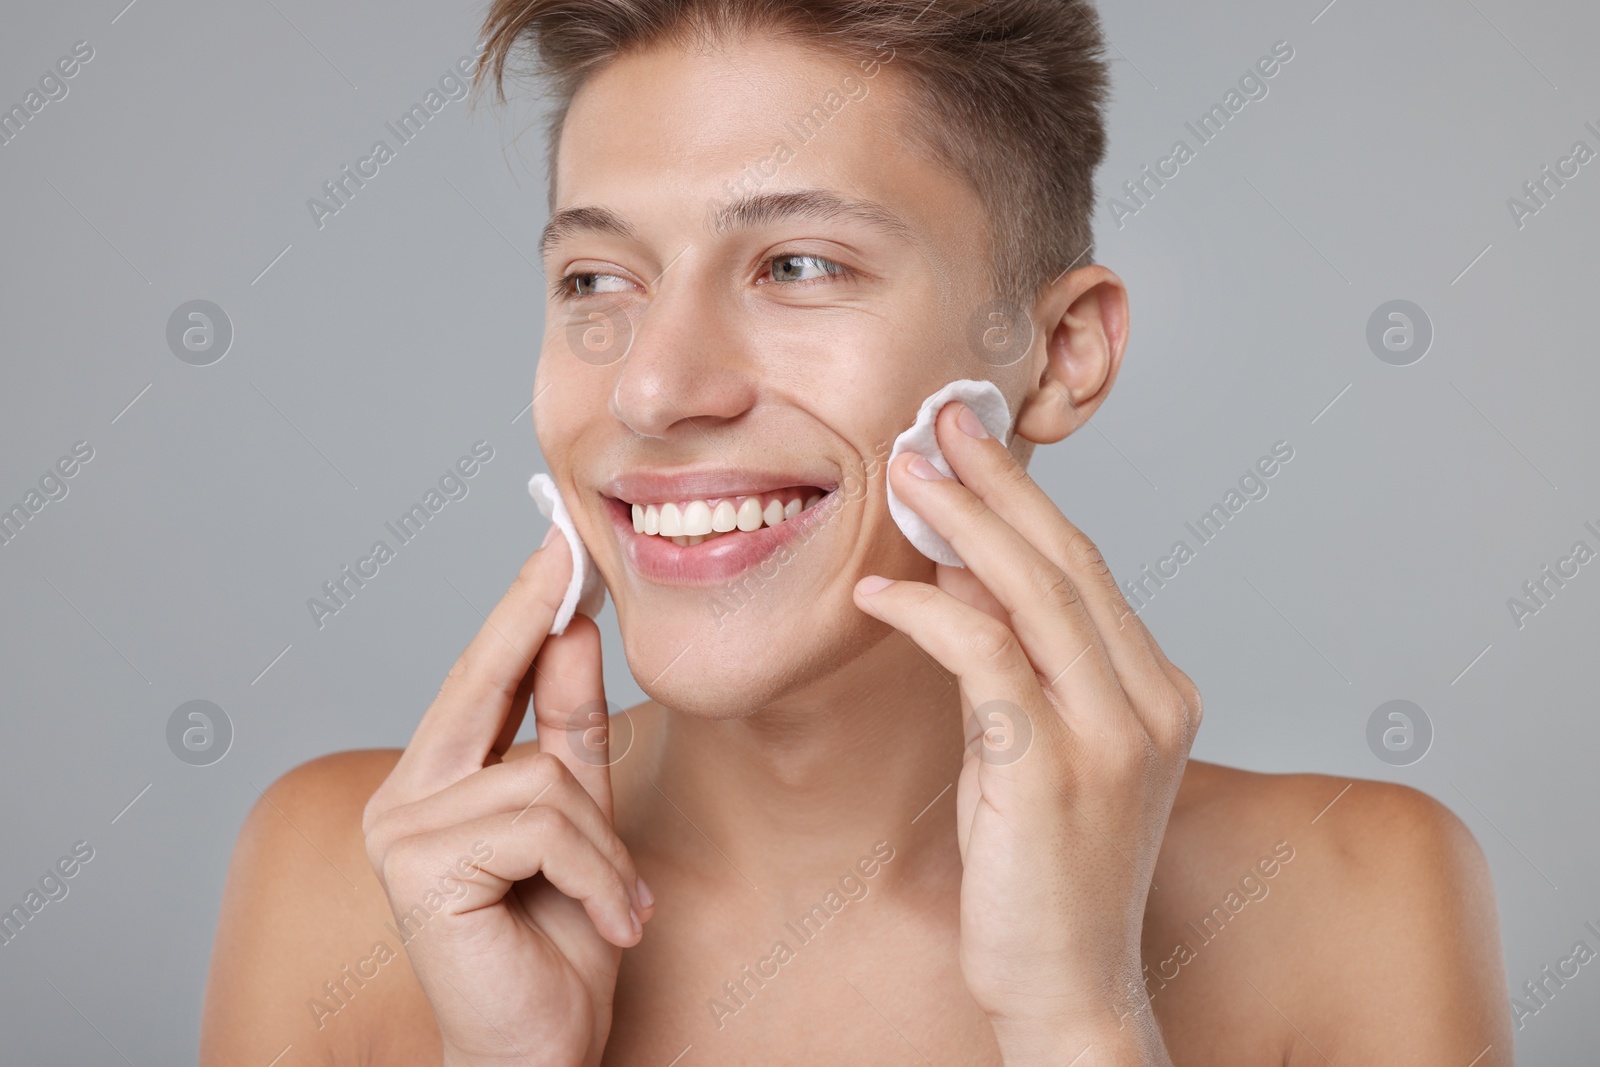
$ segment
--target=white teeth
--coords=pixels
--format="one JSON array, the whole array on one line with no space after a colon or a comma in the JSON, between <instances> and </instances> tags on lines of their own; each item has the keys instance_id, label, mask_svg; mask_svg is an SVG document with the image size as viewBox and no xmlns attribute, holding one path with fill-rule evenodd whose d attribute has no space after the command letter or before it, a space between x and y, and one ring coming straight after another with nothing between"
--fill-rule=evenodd
<instances>
[{"instance_id":1,"label":"white teeth","mask_svg":"<svg viewBox=\"0 0 1600 1067\"><path fill-rule=\"evenodd\" d=\"M665 536L683 547L690 547L724 533L734 531L753 532L765 526L773 526L793 518L822 499L825 494L814 493L803 501L798 497L785 502L779 498L769 501L763 509L760 495L746 497L736 506L732 498L720 498L714 507L706 500L643 505L630 504L633 527L636 533Z\"/></svg>"},{"instance_id":2,"label":"white teeth","mask_svg":"<svg viewBox=\"0 0 1600 1067\"><path fill-rule=\"evenodd\" d=\"M692 537L712 533L712 517L710 507L705 501L696 500L689 503L683 513L681 534Z\"/></svg>"}]
</instances>

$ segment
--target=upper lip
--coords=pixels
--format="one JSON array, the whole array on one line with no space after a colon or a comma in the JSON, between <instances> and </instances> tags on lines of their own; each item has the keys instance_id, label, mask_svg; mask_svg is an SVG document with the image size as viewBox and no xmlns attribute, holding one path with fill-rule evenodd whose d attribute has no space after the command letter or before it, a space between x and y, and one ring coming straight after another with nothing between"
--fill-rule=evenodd
<instances>
[{"instance_id":1,"label":"upper lip","mask_svg":"<svg viewBox=\"0 0 1600 1067\"><path fill-rule=\"evenodd\" d=\"M829 491L838 485L835 473L819 470L779 470L723 467L656 468L636 467L620 474L600 486L601 491L607 495L629 503L645 503L751 496L775 490L797 486L812 486Z\"/></svg>"}]
</instances>

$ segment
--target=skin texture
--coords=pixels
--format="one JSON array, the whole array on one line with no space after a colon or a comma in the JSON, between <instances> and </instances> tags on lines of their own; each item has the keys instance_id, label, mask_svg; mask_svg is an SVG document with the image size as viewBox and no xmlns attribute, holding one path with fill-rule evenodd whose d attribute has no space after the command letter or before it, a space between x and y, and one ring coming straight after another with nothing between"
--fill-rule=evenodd
<instances>
[{"instance_id":1,"label":"skin texture","mask_svg":"<svg viewBox=\"0 0 1600 1067\"><path fill-rule=\"evenodd\" d=\"M535 552L442 686L407 749L338 753L295 768L271 786L242 829L223 904L202 1026L202 1063L550 1064L871 1063L1266 1065L1372 1061L1483 1067L1513 1062L1493 891L1478 845L1445 807L1407 787L1313 775L1259 775L1185 760L1203 712L1200 695L1125 604L1094 545L1025 475L1031 449L1074 433L1107 397L1128 342L1128 300L1120 279L1100 265L1068 271L1032 302L1033 343L1022 359L997 368L969 344L969 325L987 300L983 202L969 185L906 147L902 90L891 60L867 80L856 64L766 37L689 51L668 46L624 57L590 80L573 103L556 162L557 209L606 208L628 231L567 230L544 249L547 276L585 279L549 301L533 409L540 446L611 591L630 669L651 698L603 730L583 710L601 699L598 629L580 615L560 638L545 637L572 565L561 537ZM744 599L644 580L627 562L598 495L608 479L638 466L830 470L863 486L773 577ZM899 221L893 234L852 218L783 215L716 230L706 218L750 165L770 159L783 126L853 77L866 87L749 194L816 191L877 204ZM1011 445L963 433L959 403L940 412L937 434L958 480L929 480L880 460L925 395L957 376L994 379L1016 417ZM938 568L908 545L888 516L884 479L955 546L969 568ZM571 340L598 307L626 317L626 355L581 359ZM531 696L541 742L511 745ZM420 916L403 952L394 921Z\"/></svg>"}]
</instances>

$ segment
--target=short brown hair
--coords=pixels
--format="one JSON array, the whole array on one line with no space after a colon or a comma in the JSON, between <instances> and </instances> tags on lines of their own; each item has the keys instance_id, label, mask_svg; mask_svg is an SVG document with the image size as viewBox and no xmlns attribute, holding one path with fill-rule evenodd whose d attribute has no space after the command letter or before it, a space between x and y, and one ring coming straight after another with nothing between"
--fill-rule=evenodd
<instances>
[{"instance_id":1,"label":"short brown hair","mask_svg":"<svg viewBox=\"0 0 1600 1067\"><path fill-rule=\"evenodd\" d=\"M915 133L934 158L973 186L990 210L991 280L997 295L1029 300L1063 271L1092 260L1093 173L1105 153L1103 113L1109 79L1097 14L1085 0L495 0L484 24L486 47L476 82L490 71L501 101L508 58L521 49L533 55L521 72L546 80L554 96L547 131L553 201L555 152L570 103L585 79L625 52L647 46L761 31L787 36L845 58L863 62L892 49L891 65L907 71Z\"/></svg>"}]
</instances>

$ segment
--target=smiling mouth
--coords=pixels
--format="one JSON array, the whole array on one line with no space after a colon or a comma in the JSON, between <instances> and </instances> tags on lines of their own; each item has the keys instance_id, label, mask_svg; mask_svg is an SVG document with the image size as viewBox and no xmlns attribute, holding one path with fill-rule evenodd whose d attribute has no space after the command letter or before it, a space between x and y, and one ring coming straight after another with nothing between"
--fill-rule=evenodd
<instances>
[{"instance_id":1,"label":"smiling mouth","mask_svg":"<svg viewBox=\"0 0 1600 1067\"><path fill-rule=\"evenodd\" d=\"M778 526L808 510L826 498L831 491L815 486L801 485L756 494L647 503L618 501L630 510L634 533L667 539L681 547L690 547L731 534L756 532L765 528Z\"/></svg>"}]
</instances>

